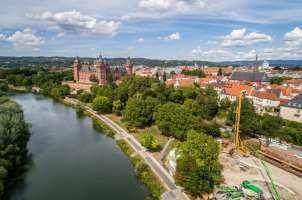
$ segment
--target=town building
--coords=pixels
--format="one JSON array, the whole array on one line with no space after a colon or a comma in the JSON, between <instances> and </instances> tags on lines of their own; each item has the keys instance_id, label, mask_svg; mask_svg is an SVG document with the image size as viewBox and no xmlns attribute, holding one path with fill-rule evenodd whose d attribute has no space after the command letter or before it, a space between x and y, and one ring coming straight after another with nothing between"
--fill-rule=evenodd
<instances>
[{"instance_id":1,"label":"town building","mask_svg":"<svg viewBox=\"0 0 302 200\"><path fill-rule=\"evenodd\" d=\"M281 116L284 120L285 119L298 122L302 122L302 93L291 100L280 108L280 118Z\"/></svg>"}]
</instances>

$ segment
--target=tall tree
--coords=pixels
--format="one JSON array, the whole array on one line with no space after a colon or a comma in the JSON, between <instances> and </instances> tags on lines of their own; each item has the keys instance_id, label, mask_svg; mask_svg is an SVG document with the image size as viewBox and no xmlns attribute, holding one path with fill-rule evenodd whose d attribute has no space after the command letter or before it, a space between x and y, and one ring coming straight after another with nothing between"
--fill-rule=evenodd
<instances>
[{"instance_id":1,"label":"tall tree","mask_svg":"<svg viewBox=\"0 0 302 200\"><path fill-rule=\"evenodd\" d=\"M177 164L175 176L176 182L190 192L193 196L197 196L209 191L214 188L215 185L219 184L221 180L220 167L218 160L219 150L219 145L213 138L202 133L198 133L194 131L189 131L187 134L187 140L181 144L180 148L177 151Z\"/></svg>"}]
</instances>

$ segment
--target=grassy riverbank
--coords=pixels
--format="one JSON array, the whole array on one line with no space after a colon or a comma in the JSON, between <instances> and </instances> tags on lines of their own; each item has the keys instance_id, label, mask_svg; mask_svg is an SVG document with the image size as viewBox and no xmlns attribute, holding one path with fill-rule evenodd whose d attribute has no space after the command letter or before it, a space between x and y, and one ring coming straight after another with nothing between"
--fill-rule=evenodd
<instances>
[{"instance_id":1,"label":"grassy riverbank","mask_svg":"<svg viewBox=\"0 0 302 200\"><path fill-rule=\"evenodd\" d=\"M146 185L150 193L151 198L156 200L160 199L161 194L164 192L164 188L148 166L139 155L135 155L135 154L132 148L122 139L118 140L116 140L116 142L121 149L129 158L135 170L136 175L139 180ZM78 105L76 106L64 100L64 104L72 107L76 109L78 115L85 115L91 117L93 121L93 125L95 129L104 134L112 138L114 138L115 133L116 134L114 130L110 128L107 124L93 116L92 114L88 112L82 107Z\"/></svg>"},{"instance_id":2,"label":"grassy riverbank","mask_svg":"<svg viewBox=\"0 0 302 200\"><path fill-rule=\"evenodd\" d=\"M160 199L161 194L164 192L164 188L161 185L161 184L155 176L149 167L144 162L140 156L136 155L135 154L131 147L122 139L116 141L119 146L124 153L129 157L132 164L135 170L136 175L140 180L142 182L146 185L150 192L150 196L154 199Z\"/></svg>"}]
</instances>

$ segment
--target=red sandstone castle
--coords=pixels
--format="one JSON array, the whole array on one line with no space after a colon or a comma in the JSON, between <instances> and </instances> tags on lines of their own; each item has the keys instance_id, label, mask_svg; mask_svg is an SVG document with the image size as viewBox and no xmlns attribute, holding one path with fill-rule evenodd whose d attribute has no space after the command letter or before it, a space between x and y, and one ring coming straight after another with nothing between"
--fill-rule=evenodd
<instances>
[{"instance_id":1,"label":"red sandstone castle","mask_svg":"<svg viewBox=\"0 0 302 200\"><path fill-rule=\"evenodd\" d=\"M109 82L119 80L122 76L127 75L131 75L133 72L133 64L131 61L130 56L127 60L126 64L123 66L109 66L106 61L107 60L103 59L101 55L93 62L95 63L91 64L87 62L81 62L79 58L77 57L74 62L73 67L74 77L74 81L79 84L92 84L92 79L93 75L95 80L96 79L99 85L105 85Z\"/></svg>"}]
</instances>

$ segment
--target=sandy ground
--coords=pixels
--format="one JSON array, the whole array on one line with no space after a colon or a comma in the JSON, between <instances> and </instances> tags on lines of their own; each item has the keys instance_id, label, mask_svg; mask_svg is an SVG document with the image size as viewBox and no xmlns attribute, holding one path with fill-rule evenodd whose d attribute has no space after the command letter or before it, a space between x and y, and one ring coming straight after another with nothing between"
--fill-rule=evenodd
<instances>
[{"instance_id":1,"label":"sandy ground","mask_svg":"<svg viewBox=\"0 0 302 200\"><path fill-rule=\"evenodd\" d=\"M223 167L222 174L224 179L224 183L231 186L234 185L240 185L243 180L248 180L253 183L259 185L263 191L265 199L272 199L270 191L271 186L269 183L269 179L261 162L258 158L252 156L246 157L240 157L234 158L229 155L226 151L222 151L219 157L221 163ZM302 200L302 179L297 176L277 167L274 166L268 163L266 163L271 172L272 176L280 194L282 199L290 200L293 199Z\"/></svg>"}]
</instances>

